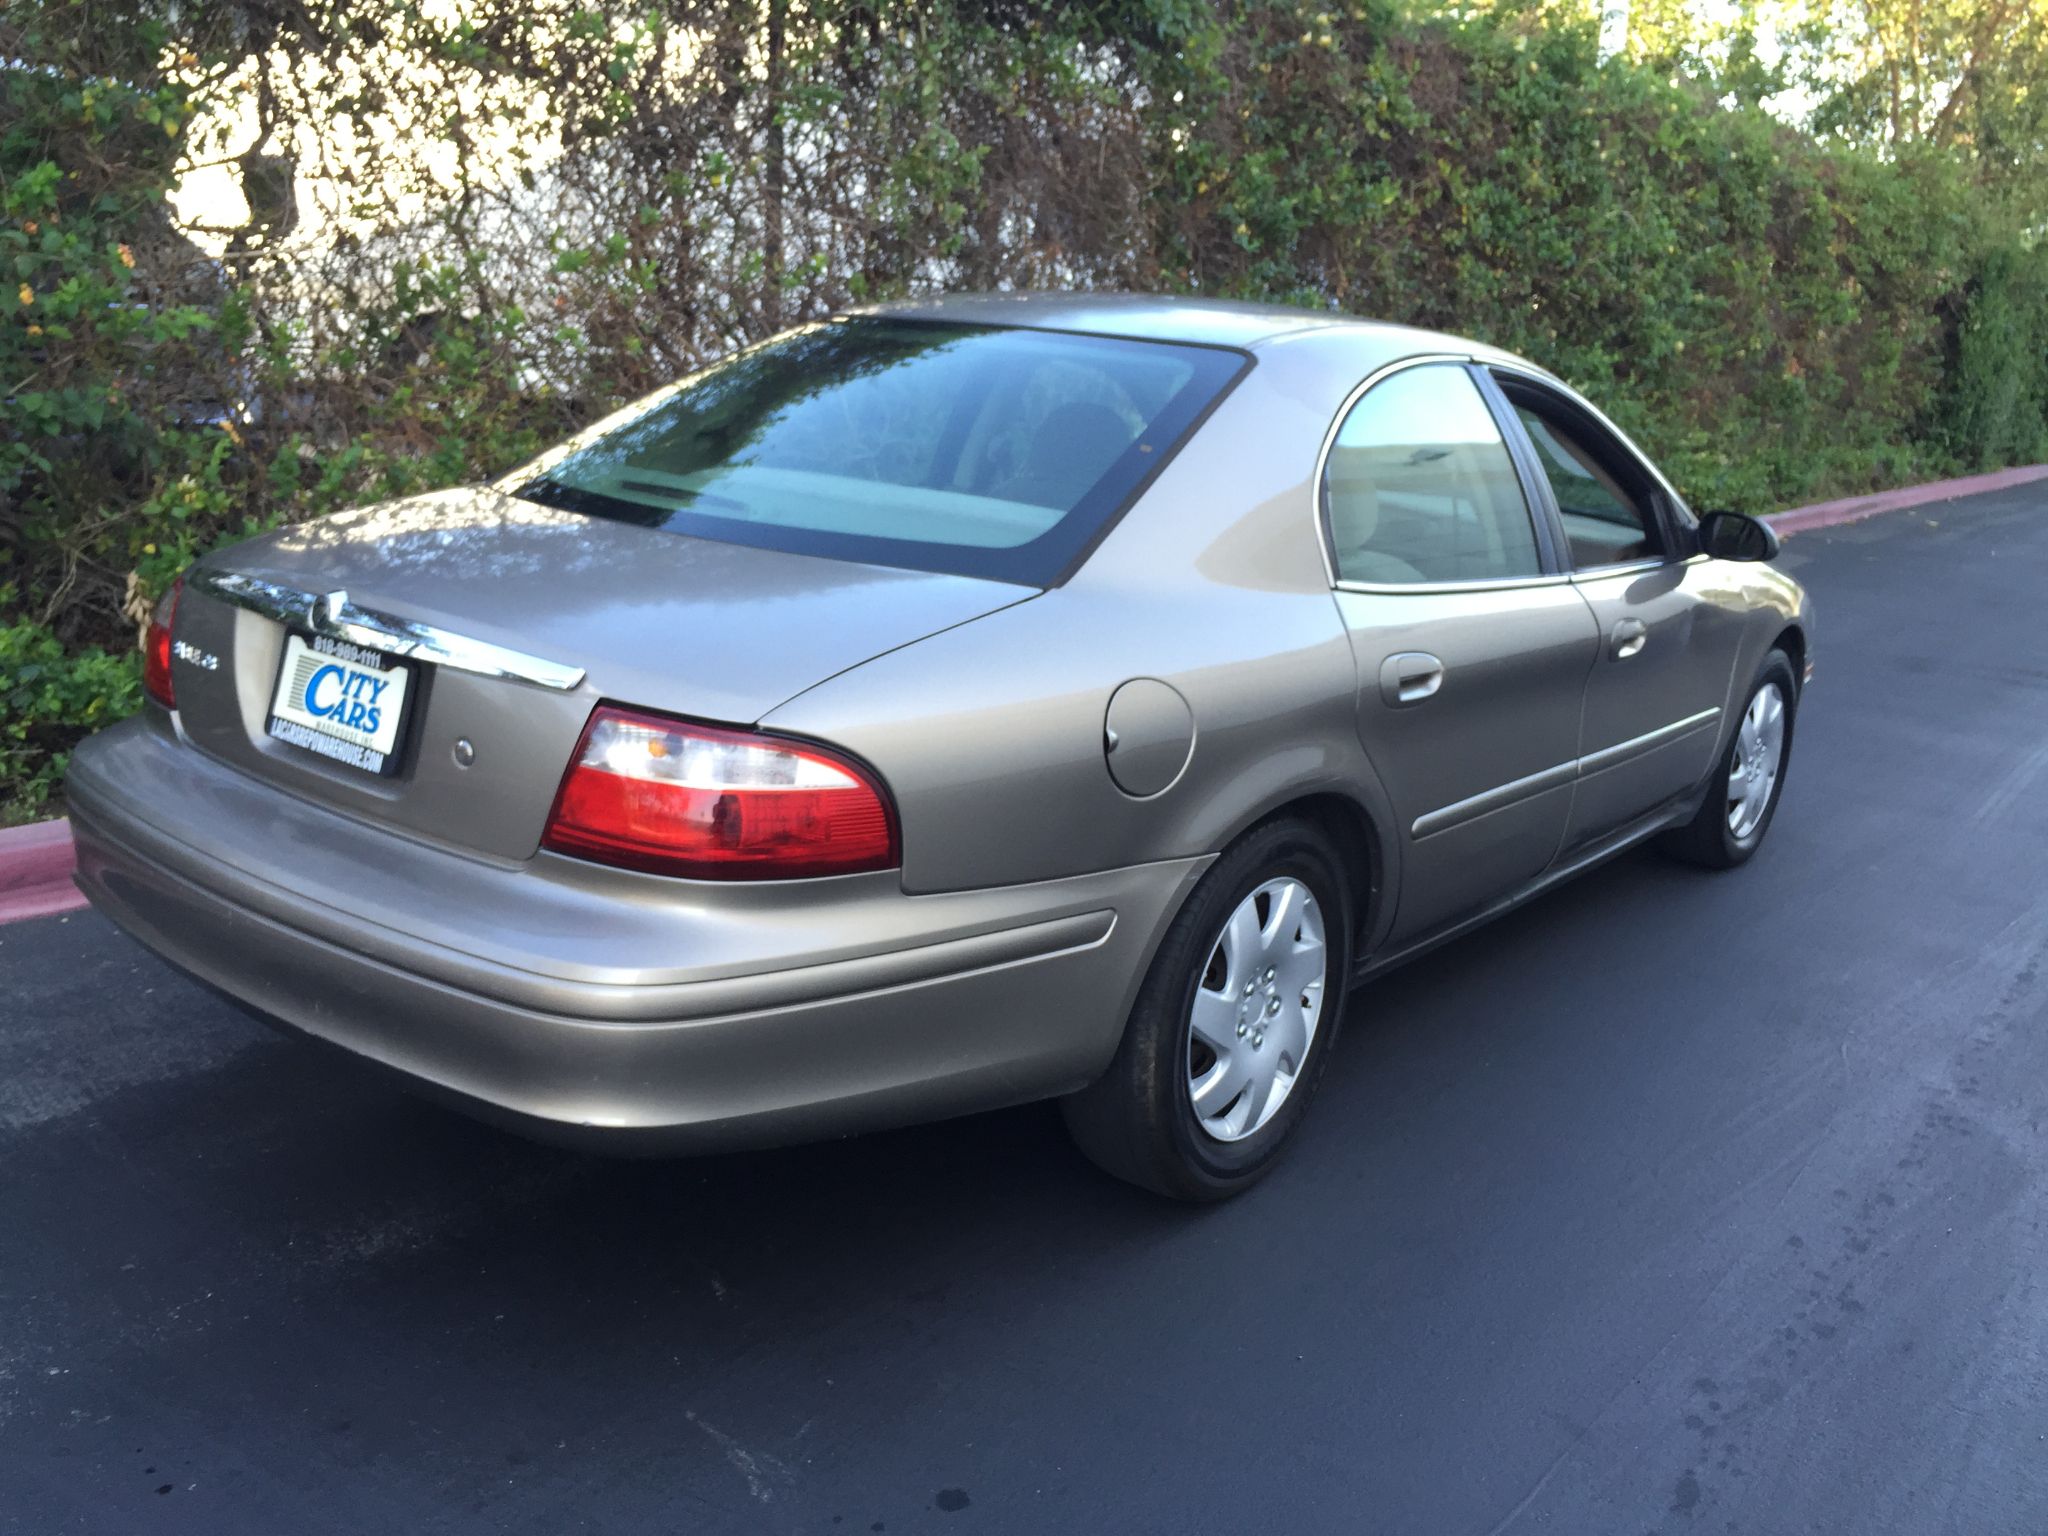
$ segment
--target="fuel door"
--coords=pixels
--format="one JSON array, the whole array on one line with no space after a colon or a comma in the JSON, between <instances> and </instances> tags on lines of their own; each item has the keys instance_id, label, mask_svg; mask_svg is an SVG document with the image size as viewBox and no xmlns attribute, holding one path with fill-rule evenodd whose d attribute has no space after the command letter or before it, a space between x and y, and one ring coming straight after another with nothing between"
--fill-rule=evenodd
<instances>
[{"instance_id":1,"label":"fuel door","mask_svg":"<svg viewBox=\"0 0 2048 1536\"><path fill-rule=\"evenodd\" d=\"M1103 744L1108 771L1120 790L1141 799L1162 793L1179 778L1191 757L1195 740L1195 722L1186 698L1168 684L1157 679L1141 678L1126 682L1114 692L1106 711Z\"/></svg>"}]
</instances>

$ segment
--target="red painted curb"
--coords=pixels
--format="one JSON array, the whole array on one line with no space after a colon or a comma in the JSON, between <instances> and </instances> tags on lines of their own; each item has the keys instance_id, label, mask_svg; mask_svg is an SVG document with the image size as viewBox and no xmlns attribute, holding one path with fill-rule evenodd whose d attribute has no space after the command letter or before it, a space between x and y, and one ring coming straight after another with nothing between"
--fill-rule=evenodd
<instances>
[{"instance_id":1,"label":"red painted curb","mask_svg":"<svg viewBox=\"0 0 2048 1536\"><path fill-rule=\"evenodd\" d=\"M0 924L77 910L88 903L72 882L75 854L68 821L62 819L0 830Z\"/></svg>"},{"instance_id":2,"label":"red painted curb","mask_svg":"<svg viewBox=\"0 0 2048 1536\"><path fill-rule=\"evenodd\" d=\"M2048 478L2048 465L2030 465L1805 506L1767 515L1767 520L1781 536L1847 523L1885 512L1950 501L1965 496L2002 490Z\"/></svg>"}]
</instances>

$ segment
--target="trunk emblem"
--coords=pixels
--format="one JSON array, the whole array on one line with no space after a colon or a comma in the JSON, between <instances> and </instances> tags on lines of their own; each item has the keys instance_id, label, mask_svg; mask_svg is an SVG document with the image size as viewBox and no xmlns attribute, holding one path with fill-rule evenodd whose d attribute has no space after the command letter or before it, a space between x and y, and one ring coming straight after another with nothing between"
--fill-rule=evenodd
<instances>
[{"instance_id":1,"label":"trunk emblem","mask_svg":"<svg viewBox=\"0 0 2048 1536\"><path fill-rule=\"evenodd\" d=\"M348 594L343 588L328 592L318 600L318 618L323 619L329 625L338 627L343 623L345 611L348 605Z\"/></svg>"}]
</instances>

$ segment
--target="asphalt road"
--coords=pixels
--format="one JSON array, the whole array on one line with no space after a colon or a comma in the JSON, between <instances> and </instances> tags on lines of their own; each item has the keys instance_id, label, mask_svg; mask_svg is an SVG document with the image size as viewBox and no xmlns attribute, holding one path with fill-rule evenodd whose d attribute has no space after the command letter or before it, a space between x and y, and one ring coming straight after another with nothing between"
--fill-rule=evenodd
<instances>
[{"instance_id":1,"label":"asphalt road","mask_svg":"<svg viewBox=\"0 0 2048 1536\"><path fill-rule=\"evenodd\" d=\"M1211 1212L1173 1208L1094 1174L1041 1108L787 1153L626 1165L529 1146L453 1116L243 1020L88 915L0 929L0 1530L131 1532L1647 1532L2042 1533L2048 1518L2048 486L1797 537L1784 560L1814 587L1823 627L1784 802L1764 853L1743 872L1713 876L1633 855L1364 992L1299 1147L1252 1196Z\"/></svg>"}]
</instances>

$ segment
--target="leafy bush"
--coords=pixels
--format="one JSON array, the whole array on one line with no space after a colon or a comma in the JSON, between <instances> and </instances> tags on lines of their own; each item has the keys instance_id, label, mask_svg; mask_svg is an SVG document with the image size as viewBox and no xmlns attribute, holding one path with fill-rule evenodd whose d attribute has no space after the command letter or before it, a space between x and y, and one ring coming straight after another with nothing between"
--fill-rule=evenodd
<instances>
[{"instance_id":1,"label":"leafy bush","mask_svg":"<svg viewBox=\"0 0 2048 1536\"><path fill-rule=\"evenodd\" d=\"M167 550L163 565L189 554L213 532L227 506L221 477L233 444L226 429L241 379L234 357L247 330L246 305L171 225L165 201L194 105L188 89L163 77L155 61L169 44L162 26L144 20L108 27L96 7L52 7L14 39L0 29L0 57L31 60L28 66L0 67L0 381L0 577L15 595L0 606L0 621L21 615L50 626L66 643L113 642L123 632L128 573L145 557Z\"/></svg>"},{"instance_id":2,"label":"leafy bush","mask_svg":"<svg viewBox=\"0 0 2048 1536\"><path fill-rule=\"evenodd\" d=\"M1879 154L1818 142L1743 104L1761 94L1597 54L1594 31L1540 2L1415 15L1390 0L1093 0L1050 6L1019 0L739 0L713 8L644 0L321 0L135 8L14 0L1 14L0 94L0 620L0 690L9 700L0 818L40 806L76 733L135 704L128 650L139 611L199 552L279 522L493 475L627 399L770 332L867 300L958 287L1118 287L1282 299L1475 335L1531 356L1588 390L1700 503L1756 509L2048 454L2048 254L2021 238L2011 196L1986 194L1969 159L1907 144ZM165 201L183 159L236 163L249 212L216 260L178 233ZM347 189L347 228L322 241L296 234L295 168ZM249 102L260 132L231 144Z\"/></svg>"},{"instance_id":3,"label":"leafy bush","mask_svg":"<svg viewBox=\"0 0 2048 1536\"><path fill-rule=\"evenodd\" d=\"M1726 110L1692 85L1620 61L1598 62L1594 30L1525 20L1311 25L1292 6L1253 8L1184 124L1186 147L1171 163L1167 258L1193 286L1252 296L1327 297L1357 311L1482 338L1535 358L1590 392L1701 502L1756 510L1943 472L1955 461L1938 421L1953 306L1991 234L1974 209L1967 178L1952 160L1928 155L1882 161L1868 152L1824 148L1753 108Z\"/></svg>"},{"instance_id":4,"label":"leafy bush","mask_svg":"<svg viewBox=\"0 0 2048 1536\"><path fill-rule=\"evenodd\" d=\"M141 704L139 656L132 652L114 654L94 646L69 651L46 626L32 623L0 624L0 825L42 815L63 776L69 748L79 736L132 713Z\"/></svg>"},{"instance_id":5,"label":"leafy bush","mask_svg":"<svg viewBox=\"0 0 2048 1536\"><path fill-rule=\"evenodd\" d=\"M1974 275L1957 332L1947 400L1948 443L1958 462L1974 470L2048 458L2048 248L2023 249L2011 247L1991 251Z\"/></svg>"}]
</instances>

